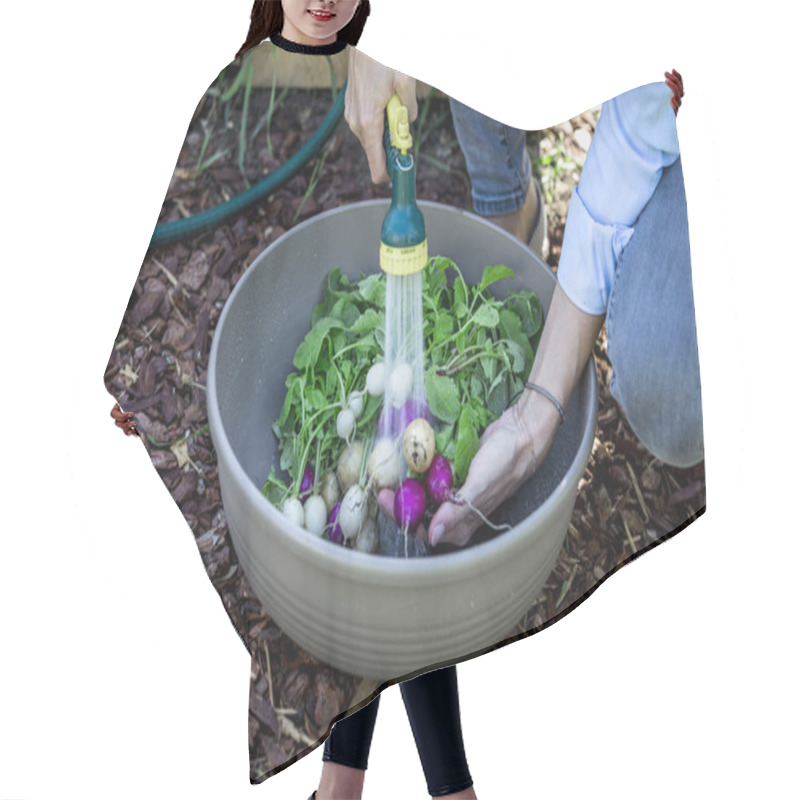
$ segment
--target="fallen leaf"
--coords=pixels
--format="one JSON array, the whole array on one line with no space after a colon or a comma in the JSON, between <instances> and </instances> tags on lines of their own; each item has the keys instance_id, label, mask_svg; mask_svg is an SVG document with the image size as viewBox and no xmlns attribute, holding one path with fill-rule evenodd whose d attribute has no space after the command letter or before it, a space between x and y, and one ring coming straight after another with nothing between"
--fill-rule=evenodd
<instances>
[{"instance_id":1,"label":"fallen leaf","mask_svg":"<svg viewBox=\"0 0 800 800\"><path fill-rule=\"evenodd\" d=\"M126 386L130 387L136 383L139 376L137 371L133 369L132 365L129 361L123 368L120 373L125 382Z\"/></svg>"},{"instance_id":2,"label":"fallen leaf","mask_svg":"<svg viewBox=\"0 0 800 800\"><path fill-rule=\"evenodd\" d=\"M178 467L182 469L186 468L191 462L188 452L188 443L183 441L174 443L170 448L178 463Z\"/></svg>"}]
</instances>

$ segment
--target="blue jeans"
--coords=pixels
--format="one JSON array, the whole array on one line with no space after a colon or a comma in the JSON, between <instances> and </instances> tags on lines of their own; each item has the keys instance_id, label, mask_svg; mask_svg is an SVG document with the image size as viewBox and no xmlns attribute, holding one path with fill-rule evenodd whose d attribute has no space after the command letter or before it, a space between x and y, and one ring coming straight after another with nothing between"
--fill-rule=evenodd
<instances>
[{"instance_id":1,"label":"blue jeans","mask_svg":"<svg viewBox=\"0 0 800 800\"><path fill-rule=\"evenodd\" d=\"M531 161L525 145L526 131L510 127L485 116L450 97L450 108L458 141L466 161L472 187L473 206L476 213L483 216L496 216L515 211L522 206L527 194L531 173Z\"/></svg>"},{"instance_id":2,"label":"blue jeans","mask_svg":"<svg viewBox=\"0 0 800 800\"><path fill-rule=\"evenodd\" d=\"M664 171L656 190L634 225L634 235L620 257L607 309L606 324L609 358L613 367L610 391L623 409L636 436L650 452L664 462L681 468L693 465L703 459L702 412L685 194L680 159ZM458 140L463 151L471 181L475 213L490 217L516 210L524 202L532 167L525 145L525 132L500 123L450 98L450 105Z\"/></svg>"},{"instance_id":3,"label":"blue jeans","mask_svg":"<svg viewBox=\"0 0 800 800\"><path fill-rule=\"evenodd\" d=\"M608 355L613 367L611 393L623 408L634 432L645 447L663 462L680 467L687 467L702 461L704 454L700 379L690 261L687 212L680 157L673 165L665 169L656 190L634 225L634 234L619 259L606 317Z\"/></svg>"}]
</instances>

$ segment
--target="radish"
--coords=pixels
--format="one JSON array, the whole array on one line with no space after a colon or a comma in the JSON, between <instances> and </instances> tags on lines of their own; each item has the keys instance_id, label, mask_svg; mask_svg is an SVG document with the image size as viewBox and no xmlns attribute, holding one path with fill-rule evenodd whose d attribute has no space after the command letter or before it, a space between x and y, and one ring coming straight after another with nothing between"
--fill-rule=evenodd
<instances>
[{"instance_id":1,"label":"radish","mask_svg":"<svg viewBox=\"0 0 800 800\"><path fill-rule=\"evenodd\" d=\"M306 530L315 535L320 536L324 533L327 520L327 511L324 499L319 494L313 494L304 502L304 523Z\"/></svg>"},{"instance_id":2,"label":"radish","mask_svg":"<svg viewBox=\"0 0 800 800\"><path fill-rule=\"evenodd\" d=\"M305 501L307 497L311 494L315 481L315 474L313 469L310 464L306 464L300 487L299 496L301 501Z\"/></svg>"},{"instance_id":3,"label":"radish","mask_svg":"<svg viewBox=\"0 0 800 800\"><path fill-rule=\"evenodd\" d=\"M321 495L329 512L340 499L341 495L338 480L335 473L332 472L327 474L322 483Z\"/></svg>"},{"instance_id":4,"label":"radish","mask_svg":"<svg viewBox=\"0 0 800 800\"><path fill-rule=\"evenodd\" d=\"M402 463L397 449L390 438L381 438L376 443L371 453L368 465L368 473L371 485L376 489L388 488L393 489L398 485L402 476Z\"/></svg>"},{"instance_id":5,"label":"radish","mask_svg":"<svg viewBox=\"0 0 800 800\"><path fill-rule=\"evenodd\" d=\"M359 418L363 411L364 405L363 392L352 392L348 401L348 406L352 412L355 419Z\"/></svg>"},{"instance_id":6,"label":"radish","mask_svg":"<svg viewBox=\"0 0 800 800\"><path fill-rule=\"evenodd\" d=\"M418 418L423 418L431 423L433 419L426 401L415 398L409 398L401 408L396 408L391 405L383 407L379 421L379 435L384 436L395 436L404 431L412 421Z\"/></svg>"},{"instance_id":7,"label":"radish","mask_svg":"<svg viewBox=\"0 0 800 800\"><path fill-rule=\"evenodd\" d=\"M379 396L384 393L385 373L385 368L383 362L376 362L370 369L367 375L366 382L366 389L369 394L373 396Z\"/></svg>"},{"instance_id":8,"label":"radish","mask_svg":"<svg viewBox=\"0 0 800 800\"><path fill-rule=\"evenodd\" d=\"M344 439L349 441L355 427L356 416L351 408L347 407L340 412L337 418L337 432L340 438Z\"/></svg>"},{"instance_id":9,"label":"radish","mask_svg":"<svg viewBox=\"0 0 800 800\"><path fill-rule=\"evenodd\" d=\"M423 399L414 398L409 401L410 421L417 418L424 418L428 423L433 423L433 417L427 402Z\"/></svg>"},{"instance_id":10,"label":"radish","mask_svg":"<svg viewBox=\"0 0 800 800\"><path fill-rule=\"evenodd\" d=\"M403 438L403 451L407 465L414 471L420 474L425 473L431 465L435 452L435 435L432 427L426 420L419 418L412 421L405 430Z\"/></svg>"},{"instance_id":11,"label":"radish","mask_svg":"<svg viewBox=\"0 0 800 800\"><path fill-rule=\"evenodd\" d=\"M431 501L437 506L450 499L452 491L453 481L453 474L452 469L447 459L441 453L434 456L426 477L426 485Z\"/></svg>"},{"instance_id":12,"label":"radish","mask_svg":"<svg viewBox=\"0 0 800 800\"><path fill-rule=\"evenodd\" d=\"M361 552L369 553L373 552L377 548L378 540L378 530L376 521L368 517L356 539L355 545L355 549Z\"/></svg>"},{"instance_id":13,"label":"radish","mask_svg":"<svg viewBox=\"0 0 800 800\"><path fill-rule=\"evenodd\" d=\"M341 491L345 492L354 484L358 482L360 474L361 463L363 452L363 447L360 440L354 440L342 453L338 461L337 468L337 475L339 486Z\"/></svg>"},{"instance_id":14,"label":"radish","mask_svg":"<svg viewBox=\"0 0 800 800\"><path fill-rule=\"evenodd\" d=\"M302 503L297 497L289 496L284 502L282 508L282 513L290 520L299 526L304 527L304 508Z\"/></svg>"},{"instance_id":15,"label":"radish","mask_svg":"<svg viewBox=\"0 0 800 800\"><path fill-rule=\"evenodd\" d=\"M345 540L349 541L358 535L363 525L366 514L367 497L362 488L356 484L350 487L342 499L339 515L339 524Z\"/></svg>"},{"instance_id":16,"label":"radish","mask_svg":"<svg viewBox=\"0 0 800 800\"><path fill-rule=\"evenodd\" d=\"M336 503L331 510L328 519L328 526L330 530L329 535L331 542L335 544L342 544L344 540L338 518L340 513L340 504Z\"/></svg>"},{"instance_id":17,"label":"radish","mask_svg":"<svg viewBox=\"0 0 800 800\"><path fill-rule=\"evenodd\" d=\"M422 522L426 505L426 497L425 490L421 482L414 478L406 478L401 484L394 497L394 515L397 522L403 529L413 530Z\"/></svg>"},{"instance_id":18,"label":"radish","mask_svg":"<svg viewBox=\"0 0 800 800\"><path fill-rule=\"evenodd\" d=\"M406 363L400 363L392 371L389 384L389 392L392 405L400 409L406 402L411 394L413 382L413 372L410 364Z\"/></svg>"}]
</instances>

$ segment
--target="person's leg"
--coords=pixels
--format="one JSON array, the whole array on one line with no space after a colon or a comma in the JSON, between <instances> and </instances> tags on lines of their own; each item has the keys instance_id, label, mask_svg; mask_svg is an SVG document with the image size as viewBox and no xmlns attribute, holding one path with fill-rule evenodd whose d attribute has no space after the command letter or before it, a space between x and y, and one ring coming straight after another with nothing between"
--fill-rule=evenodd
<instances>
[{"instance_id":1,"label":"person's leg","mask_svg":"<svg viewBox=\"0 0 800 800\"><path fill-rule=\"evenodd\" d=\"M314 800L358 800L361 796L371 743L378 711L380 694L372 702L363 708L334 724L332 731L325 743L323 753L323 768L319 786Z\"/></svg>"},{"instance_id":2,"label":"person's leg","mask_svg":"<svg viewBox=\"0 0 800 800\"><path fill-rule=\"evenodd\" d=\"M681 164L679 160L665 170L651 199L635 223L633 236L620 257L610 298L606 321L608 353L613 369L611 392L622 407L635 434L646 448L663 462L680 467L692 466L702 460L704 455L700 382L690 261L687 212Z\"/></svg>"},{"instance_id":3,"label":"person's leg","mask_svg":"<svg viewBox=\"0 0 800 800\"><path fill-rule=\"evenodd\" d=\"M525 145L526 135L525 131L502 124L450 97L450 108L458 140L466 161L472 188L473 207L476 213L487 218L525 242L530 242L535 251L541 252L546 227L540 193L532 174L530 158Z\"/></svg>"},{"instance_id":4,"label":"person's leg","mask_svg":"<svg viewBox=\"0 0 800 800\"><path fill-rule=\"evenodd\" d=\"M426 779L428 790L432 797L465 798L474 798L473 785L466 758L461 727L456 670L453 666L424 674L412 680L401 683L400 687Z\"/></svg>"}]
</instances>

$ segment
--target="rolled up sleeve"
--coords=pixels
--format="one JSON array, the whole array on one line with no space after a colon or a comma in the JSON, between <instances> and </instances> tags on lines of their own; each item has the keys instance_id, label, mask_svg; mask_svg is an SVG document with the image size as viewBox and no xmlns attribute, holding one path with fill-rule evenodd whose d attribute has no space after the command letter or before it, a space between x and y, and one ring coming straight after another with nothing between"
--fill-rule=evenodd
<instances>
[{"instance_id":1,"label":"rolled up sleeve","mask_svg":"<svg viewBox=\"0 0 800 800\"><path fill-rule=\"evenodd\" d=\"M635 222L656 188L664 168L677 160L679 153L675 116L670 104L671 90L663 83L654 83L625 93L604 104L578 185L572 195L558 270L558 279L569 299L588 314L605 314L618 261L625 247L635 233Z\"/></svg>"}]
</instances>

